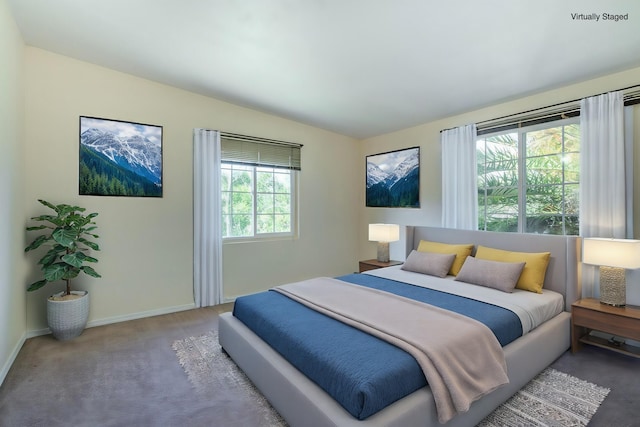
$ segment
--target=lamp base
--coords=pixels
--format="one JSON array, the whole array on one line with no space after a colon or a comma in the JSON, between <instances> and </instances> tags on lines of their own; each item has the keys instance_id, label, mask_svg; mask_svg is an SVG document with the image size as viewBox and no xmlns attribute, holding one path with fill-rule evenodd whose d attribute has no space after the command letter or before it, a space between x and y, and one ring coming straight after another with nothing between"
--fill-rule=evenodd
<instances>
[{"instance_id":1,"label":"lamp base","mask_svg":"<svg viewBox=\"0 0 640 427\"><path fill-rule=\"evenodd\" d=\"M378 242L377 247L377 261L382 262L388 262L390 261L389 252L389 242Z\"/></svg>"},{"instance_id":2,"label":"lamp base","mask_svg":"<svg viewBox=\"0 0 640 427\"><path fill-rule=\"evenodd\" d=\"M614 306L621 307L626 305L626 288L625 269L614 267L599 266L600 280L600 303Z\"/></svg>"}]
</instances>

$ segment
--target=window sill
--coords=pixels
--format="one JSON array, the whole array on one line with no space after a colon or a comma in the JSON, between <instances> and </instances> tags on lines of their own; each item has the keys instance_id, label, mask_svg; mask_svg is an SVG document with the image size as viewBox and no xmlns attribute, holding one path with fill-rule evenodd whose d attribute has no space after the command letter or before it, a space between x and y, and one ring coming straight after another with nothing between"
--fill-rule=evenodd
<instances>
[{"instance_id":1,"label":"window sill","mask_svg":"<svg viewBox=\"0 0 640 427\"><path fill-rule=\"evenodd\" d=\"M276 235L265 237L259 237L253 236L247 237L243 237L223 238L223 245L230 244L256 243L271 242L280 241L297 240L299 236L292 234L288 234L286 235Z\"/></svg>"}]
</instances>

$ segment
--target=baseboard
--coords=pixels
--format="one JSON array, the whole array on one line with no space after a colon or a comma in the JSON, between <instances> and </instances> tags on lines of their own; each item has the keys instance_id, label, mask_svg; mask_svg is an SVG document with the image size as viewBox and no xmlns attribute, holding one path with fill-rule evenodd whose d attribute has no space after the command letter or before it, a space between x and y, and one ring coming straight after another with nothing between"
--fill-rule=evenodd
<instances>
[{"instance_id":1,"label":"baseboard","mask_svg":"<svg viewBox=\"0 0 640 427\"><path fill-rule=\"evenodd\" d=\"M0 385L2 385L10 369L17 357L19 352L24 344L27 338L27 334L24 333L17 343L5 364L0 372Z\"/></svg>"},{"instance_id":2,"label":"baseboard","mask_svg":"<svg viewBox=\"0 0 640 427\"><path fill-rule=\"evenodd\" d=\"M229 297L223 298L223 303L226 303L235 302L236 299L244 296L253 295L253 293L248 293L250 294L243 294Z\"/></svg>"},{"instance_id":3,"label":"baseboard","mask_svg":"<svg viewBox=\"0 0 640 427\"><path fill-rule=\"evenodd\" d=\"M194 303L188 304L141 312L89 321L86 328L88 328L123 322L126 321L150 317L184 311L196 308ZM43 329L28 331L26 335L26 339L51 333L50 328L45 328Z\"/></svg>"}]
</instances>

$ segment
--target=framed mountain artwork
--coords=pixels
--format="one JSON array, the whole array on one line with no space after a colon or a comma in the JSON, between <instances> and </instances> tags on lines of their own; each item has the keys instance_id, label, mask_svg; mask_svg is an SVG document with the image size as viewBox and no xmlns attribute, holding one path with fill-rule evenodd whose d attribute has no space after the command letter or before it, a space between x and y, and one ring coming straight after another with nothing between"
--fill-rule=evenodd
<instances>
[{"instance_id":1,"label":"framed mountain artwork","mask_svg":"<svg viewBox=\"0 0 640 427\"><path fill-rule=\"evenodd\" d=\"M366 156L366 207L395 207L420 208L419 194L420 172L420 147L414 147L405 149Z\"/></svg>"},{"instance_id":2,"label":"framed mountain artwork","mask_svg":"<svg viewBox=\"0 0 640 427\"><path fill-rule=\"evenodd\" d=\"M90 117L80 116L79 195L147 197L162 197L162 169L163 165L162 152L162 126Z\"/></svg>"}]
</instances>

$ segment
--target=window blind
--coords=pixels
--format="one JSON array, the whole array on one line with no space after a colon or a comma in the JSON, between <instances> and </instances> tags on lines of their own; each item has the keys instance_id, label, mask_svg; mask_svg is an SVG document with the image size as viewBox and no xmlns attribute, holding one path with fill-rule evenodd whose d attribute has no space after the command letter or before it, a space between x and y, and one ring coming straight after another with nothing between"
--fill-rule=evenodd
<instances>
[{"instance_id":1,"label":"window blind","mask_svg":"<svg viewBox=\"0 0 640 427\"><path fill-rule=\"evenodd\" d=\"M259 166L272 167L293 170L301 170L301 149L302 145L287 142L242 135L221 132L221 158L223 162Z\"/></svg>"}]
</instances>

